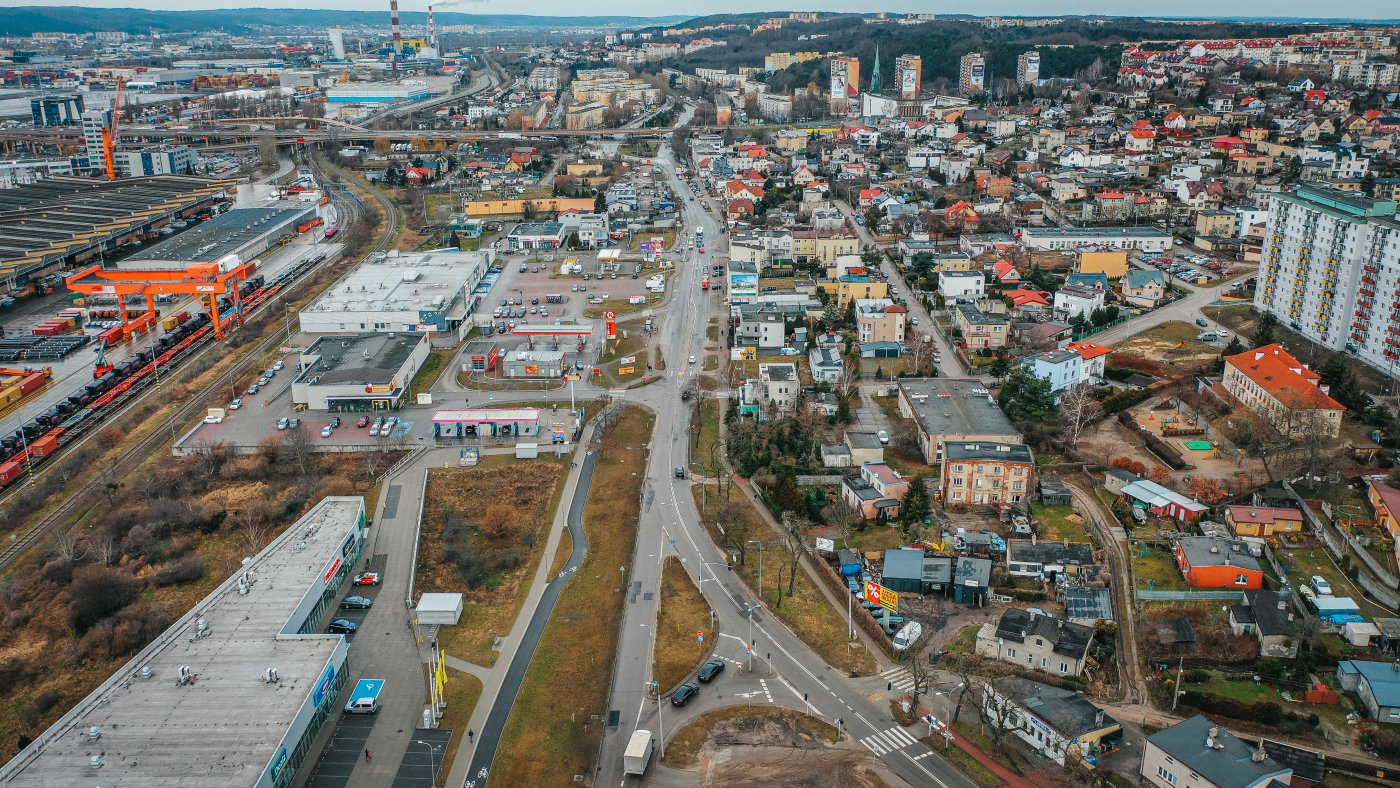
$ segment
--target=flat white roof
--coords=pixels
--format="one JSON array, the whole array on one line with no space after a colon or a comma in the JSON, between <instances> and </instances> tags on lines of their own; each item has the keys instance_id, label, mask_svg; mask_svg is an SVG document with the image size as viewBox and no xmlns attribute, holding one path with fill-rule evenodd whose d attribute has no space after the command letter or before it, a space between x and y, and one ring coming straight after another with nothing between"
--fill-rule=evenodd
<instances>
[{"instance_id":1,"label":"flat white roof","mask_svg":"<svg viewBox=\"0 0 1400 788\"><path fill-rule=\"evenodd\" d=\"M433 417L433 423L476 422L480 423L493 422L509 422L538 421L541 411L535 408L497 409L470 408L468 409L449 409L439 410Z\"/></svg>"},{"instance_id":2,"label":"flat white roof","mask_svg":"<svg viewBox=\"0 0 1400 788\"><path fill-rule=\"evenodd\" d=\"M218 788L256 785L298 713L318 685L345 638L326 634L281 634L309 591L325 575L328 563L340 558L342 546L365 508L361 497L329 497L319 503L244 568L254 577L249 592L240 594L241 569L0 770L0 785L71 786L208 786ZM177 686L180 666L188 666L196 678L192 684ZM261 675L270 667L278 668L279 683L265 683ZM207 622L209 635L194 639L200 619ZM102 754L102 768L92 769L91 756ZM88 738L91 725L101 728L98 741ZM149 680L140 675L146 665L153 671Z\"/></svg>"},{"instance_id":3,"label":"flat white roof","mask_svg":"<svg viewBox=\"0 0 1400 788\"><path fill-rule=\"evenodd\" d=\"M325 292L302 312L308 317L349 312L436 311L447 309L460 290L474 288L484 276L492 257L490 252L461 252L449 249L424 253L406 253L388 257L378 262L363 261L331 289Z\"/></svg>"}]
</instances>

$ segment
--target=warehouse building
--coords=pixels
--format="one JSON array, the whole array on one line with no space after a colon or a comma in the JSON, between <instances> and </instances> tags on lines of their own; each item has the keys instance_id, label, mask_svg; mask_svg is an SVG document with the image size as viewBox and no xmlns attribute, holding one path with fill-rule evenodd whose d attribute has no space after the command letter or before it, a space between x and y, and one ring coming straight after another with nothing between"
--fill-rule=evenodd
<instances>
[{"instance_id":1,"label":"warehouse building","mask_svg":"<svg viewBox=\"0 0 1400 788\"><path fill-rule=\"evenodd\" d=\"M347 639L320 633L361 554L365 533L365 507L361 497L330 497L323 500L40 736L0 770L0 785L177 785L189 788L270 787L290 786L307 763L315 739L330 718L349 675Z\"/></svg>"},{"instance_id":2,"label":"warehouse building","mask_svg":"<svg viewBox=\"0 0 1400 788\"><path fill-rule=\"evenodd\" d=\"M467 317L477 308L480 298L472 293L485 276L494 258L493 251L463 252L452 250L436 250L422 253L390 253L385 256L371 256L351 271L332 289L325 292L299 315L301 331L312 334L380 332L434 332L455 331L463 327Z\"/></svg>"},{"instance_id":3,"label":"warehouse building","mask_svg":"<svg viewBox=\"0 0 1400 788\"><path fill-rule=\"evenodd\" d=\"M331 103L380 103L404 100L415 100L427 98L433 93L426 82L409 80L395 83L382 82L340 85L326 90L326 100Z\"/></svg>"},{"instance_id":4,"label":"warehouse building","mask_svg":"<svg viewBox=\"0 0 1400 788\"><path fill-rule=\"evenodd\" d=\"M228 199L233 182L183 176L157 176L109 181L78 177L56 177L0 192L0 288L25 284L31 277L60 271L64 267L93 261L155 238L155 228L173 219L192 216Z\"/></svg>"},{"instance_id":5,"label":"warehouse building","mask_svg":"<svg viewBox=\"0 0 1400 788\"><path fill-rule=\"evenodd\" d=\"M405 404L410 383L430 354L429 336L424 333L386 334L322 337L300 355L301 373L292 386L292 401L313 411L350 412L396 409Z\"/></svg>"},{"instance_id":6,"label":"warehouse building","mask_svg":"<svg viewBox=\"0 0 1400 788\"><path fill-rule=\"evenodd\" d=\"M190 263L218 260L232 254L245 261L253 259L278 243L281 238L296 235L297 228L318 217L319 205L290 203L272 207L235 209L224 212L175 236L124 259L119 265L124 267L143 268L148 261L170 261Z\"/></svg>"}]
</instances>

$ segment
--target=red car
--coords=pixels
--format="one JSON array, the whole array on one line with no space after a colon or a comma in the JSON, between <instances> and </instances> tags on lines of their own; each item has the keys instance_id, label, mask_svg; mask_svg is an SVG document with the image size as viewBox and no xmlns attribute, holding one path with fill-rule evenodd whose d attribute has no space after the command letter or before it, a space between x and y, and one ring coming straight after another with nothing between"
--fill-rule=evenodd
<instances>
[{"instance_id":1,"label":"red car","mask_svg":"<svg viewBox=\"0 0 1400 788\"><path fill-rule=\"evenodd\" d=\"M357 422L356 426L360 428L364 428L368 426L370 421L368 416L362 416Z\"/></svg>"},{"instance_id":2,"label":"red car","mask_svg":"<svg viewBox=\"0 0 1400 788\"><path fill-rule=\"evenodd\" d=\"M381 575L376 572L366 572L356 576L353 581L353 585L366 586L378 585L381 581Z\"/></svg>"}]
</instances>

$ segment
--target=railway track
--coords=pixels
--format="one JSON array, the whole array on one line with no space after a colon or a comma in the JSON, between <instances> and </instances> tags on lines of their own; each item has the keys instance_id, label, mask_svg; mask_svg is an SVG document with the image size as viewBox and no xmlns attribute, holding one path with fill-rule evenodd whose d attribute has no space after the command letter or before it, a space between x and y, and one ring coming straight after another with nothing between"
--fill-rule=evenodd
<instances>
[{"instance_id":1,"label":"railway track","mask_svg":"<svg viewBox=\"0 0 1400 788\"><path fill-rule=\"evenodd\" d=\"M81 516L99 500L105 479L100 474L72 492L55 509L21 533L13 534L0 551L0 573L5 572L36 546L65 524ZM190 397L166 418L173 432L175 424L188 424L202 412L213 397L232 386L242 366L234 365L198 393ZM48 473L101 434L100 426L127 414L153 393L160 391L162 384L156 383L154 388L136 396L86 431L82 436L58 450L53 459L34 472L35 476ZM138 464L169 439L165 429L154 429L110 462L111 467L128 468ZM366 190L381 208L386 220L385 231L373 247L373 252L385 252L395 241L401 211L392 200L366 184ZM257 307L248 317L255 318L276 306L286 303L288 290L302 287L320 265L310 267L297 278L283 286L280 297L270 299ZM253 344L252 357L260 356L280 344L282 336L279 331L270 330ZM362 212L352 199L340 196L337 202L337 212L353 221L362 218ZM184 359L182 366L224 350L224 343L215 341L204 346ZM23 489L24 485L17 485L0 499L0 504ZM313 162L312 169L320 174L320 165Z\"/></svg>"}]
</instances>

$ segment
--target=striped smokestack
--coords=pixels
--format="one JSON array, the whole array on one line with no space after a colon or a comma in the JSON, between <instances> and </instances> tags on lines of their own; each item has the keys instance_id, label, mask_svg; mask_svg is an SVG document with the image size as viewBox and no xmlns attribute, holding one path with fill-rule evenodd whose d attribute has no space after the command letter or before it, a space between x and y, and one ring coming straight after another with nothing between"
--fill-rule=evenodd
<instances>
[{"instance_id":1,"label":"striped smokestack","mask_svg":"<svg viewBox=\"0 0 1400 788\"><path fill-rule=\"evenodd\" d=\"M432 5L430 4L427 8L428 36L429 43L433 48L437 48L437 40L435 24Z\"/></svg>"},{"instance_id":2,"label":"striped smokestack","mask_svg":"<svg viewBox=\"0 0 1400 788\"><path fill-rule=\"evenodd\" d=\"M398 74L397 62L401 52L401 41L400 24L398 6L398 0L390 0L391 18L392 44L391 62L393 73Z\"/></svg>"}]
</instances>

